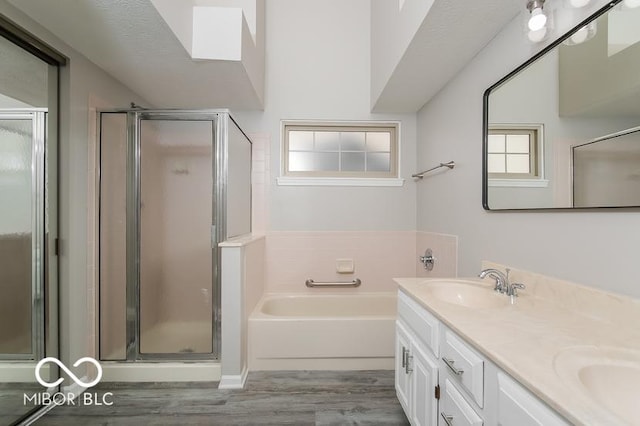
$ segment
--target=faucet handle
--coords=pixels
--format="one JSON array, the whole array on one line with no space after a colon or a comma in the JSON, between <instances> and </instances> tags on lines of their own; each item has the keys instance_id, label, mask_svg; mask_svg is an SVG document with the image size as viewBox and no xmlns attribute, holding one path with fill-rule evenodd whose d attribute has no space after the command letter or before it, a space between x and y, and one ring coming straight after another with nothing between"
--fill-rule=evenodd
<instances>
[{"instance_id":1,"label":"faucet handle","mask_svg":"<svg viewBox=\"0 0 640 426\"><path fill-rule=\"evenodd\" d=\"M525 284L519 283L513 283L510 285L511 291L511 295L517 298L518 294L517 290L520 289L522 289L521 290L526 288Z\"/></svg>"},{"instance_id":2,"label":"faucet handle","mask_svg":"<svg viewBox=\"0 0 640 426\"><path fill-rule=\"evenodd\" d=\"M505 273L505 275L507 283L509 283L509 277L511 269L509 268L505 268L506 275Z\"/></svg>"}]
</instances>

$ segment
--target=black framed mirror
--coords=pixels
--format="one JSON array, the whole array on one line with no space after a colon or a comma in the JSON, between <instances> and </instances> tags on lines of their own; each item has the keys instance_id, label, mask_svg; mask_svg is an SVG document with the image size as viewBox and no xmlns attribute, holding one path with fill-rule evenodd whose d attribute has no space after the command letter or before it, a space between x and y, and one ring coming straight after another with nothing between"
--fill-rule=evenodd
<instances>
[{"instance_id":1,"label":"black framed mirror","mask_svg":"<svg viewBox=\"0 0 640 426\"><path fill-rule=\"evenodd\" d=\"M621 0L611 2L489 88L484 94L483 127L483 207L488 210L575 209L640 207L640 7L630 7Z\"/></svg>"}]
</instances>

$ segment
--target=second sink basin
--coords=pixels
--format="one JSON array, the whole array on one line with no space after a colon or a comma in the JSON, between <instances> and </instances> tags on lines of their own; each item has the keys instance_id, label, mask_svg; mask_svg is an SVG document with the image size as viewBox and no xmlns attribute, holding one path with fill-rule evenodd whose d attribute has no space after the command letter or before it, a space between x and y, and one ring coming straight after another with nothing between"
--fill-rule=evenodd
<instances>
[{"instance_id":1,"label":"second sink basin","mask_svg":"<svg viewBox=\"0 0 640 426\"><path fill-rule=\"evenodd\" d=\"M506 296L493 291L493 286L486 284L479 280L470 280L456 279L454 280L440 280L429 282L425 289L426 293L434 298L447 303L462 306L474 308L494 308L510 305L510 298Z\"/></svg>"},{"instance_id":2,"label":"second sink basin","mask_svg":"<svg viewBox=\"0 0 640 426\"><path fill-rule=\"evenodd\" d=\"M621 348L584 346L571 348L561 352L555 359L555 368L558 375L562 377L570 387L586 396L594 403L606 409L620 419L631 425L640 425L640 418L638 414L638 407L640 391L640 352Z\"/></svg>"}]
</instances>

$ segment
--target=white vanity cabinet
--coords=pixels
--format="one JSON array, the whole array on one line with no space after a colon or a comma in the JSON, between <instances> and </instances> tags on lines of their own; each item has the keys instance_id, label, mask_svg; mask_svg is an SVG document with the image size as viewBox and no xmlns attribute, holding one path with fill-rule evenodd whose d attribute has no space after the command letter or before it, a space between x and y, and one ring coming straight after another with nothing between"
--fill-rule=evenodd
<instances>
[{"instance_id":1,"label":"white vanity cabinet","mask_svg":"<svg viewBox=\"0 0 640 426\"><path fill-rule=\"evenodd\" d=\"M562 417L481 354L427 310L400 290L398 298L398 318L396 323L395 382L397 396L411 424L415 426L484 426L563 426L570 425Z\"/></svg>"},{"instance_id":2,"label":"white vanity cabinet","mask_svg":"<svg viewBox=\"0 0 640 426\"><path fill-rule=\"evenodd\" d=\"M440 414L439 422L441 426L482 426L484 421L464 398L458 389L449 378L443 376L442 385L442 390L439 410Z\"/></svg>"},{"instance_id":3,"label":"white vanity cabinet","mask_svg":"<svg viewBox=\"0 0 640 426\"><path fill-rule=\"evenodd\" d=\"M502 372L497 372L498 389L497 412L497 424L503 426L515 425L522 426L566 426L570 425L550 408L545 404L539 400L509 376Z\"/></svg>"},{"instance_id":4,"label":"white vanity cabinet","mask_svg":"<svg viewBox=\"0 0 640 426\"><path fill-rule=\"evenodd\" d=\"M438 383L438 365L435 354L438 349L438 324L437 320L404 295L400 297L398 309L399 317L396 324L395 377L396 394L411 424L415 426L432 426L437 424L438 406L437 391L436 387ZM430 343L426 345L425 340Z\"/></svg>"}]
</instances>

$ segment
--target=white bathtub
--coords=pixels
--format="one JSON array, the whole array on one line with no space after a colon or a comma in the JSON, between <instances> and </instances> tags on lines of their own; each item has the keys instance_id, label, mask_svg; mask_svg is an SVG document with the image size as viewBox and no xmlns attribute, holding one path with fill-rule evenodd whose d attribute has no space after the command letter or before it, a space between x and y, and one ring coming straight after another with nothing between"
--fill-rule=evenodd
<instances>
[{"instance_id":1,"label":"white bathtub","mask_svg":"<svg viewBox=\"0 0 640 426\"><path fill-rule=\"evenodd\" d=\"M258 304L249 318L249 369L254 370L298 370L302 369L323 370L393 369L396 308L396 293L335 294L311 295L266 295Z\"/></svg>"}]
</instances>

